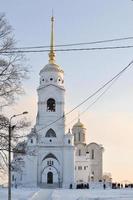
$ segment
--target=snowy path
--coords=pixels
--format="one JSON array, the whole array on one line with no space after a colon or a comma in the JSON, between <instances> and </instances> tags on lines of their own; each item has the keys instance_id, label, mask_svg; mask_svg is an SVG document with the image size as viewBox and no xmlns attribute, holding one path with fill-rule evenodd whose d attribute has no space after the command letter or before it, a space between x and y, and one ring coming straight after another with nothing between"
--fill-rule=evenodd
<instances>
[{"instance_id":1,"label":"snowy path","mask_svg":"<svg viewBox=\"0 0 133 200\"><path fill-rule=\"evenodd\" d=\"M118 189L114 190L110 189L105 190L101 189L92 189L86 190L88 189L83 190L69 189L33 189L35 188L29 189L20 188L16 189L12 189L12 200L133 200L133 189ZM0 188L0 200L7 200L7 189L4 189Z\"/></svg>"},{"instance_id":2,"label":"snowy path","mask_svg":"<svg viewBox=\"0 0 133 200\"><path fill-rule=\"evenodd\" d=\"M54 190L52 189L39 189L41 190L37 192L32 196L33 197L28 200L51 200L51 197Z\"/></svg>"}]
</instances>

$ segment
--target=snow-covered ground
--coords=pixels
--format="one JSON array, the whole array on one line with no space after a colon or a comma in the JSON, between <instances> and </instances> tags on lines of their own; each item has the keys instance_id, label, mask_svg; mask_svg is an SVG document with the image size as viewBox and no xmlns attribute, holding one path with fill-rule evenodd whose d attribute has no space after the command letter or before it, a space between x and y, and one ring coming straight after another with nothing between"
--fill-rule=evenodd
<instances>
[{"instance_id":1,"label":"snow-covered ground","mask_svg":"<svg viewBox=\"0 0 133 200\"><path fill-rule=\"evenodd\" d=\"M118 189L114 190L110 189L102 190L104 189L91 189L79 190L74 189L70 190L64 189L33 189L35 188L29 189L20 188L18 189L12 189L12 200L133 200L133 189ZM7 200L7 189L2 189L1 187L0 192L0 200Z\"/></svg>"},{"instance_id":2,"label":"snow-covered ground","mask_svg":"<svg viewBox=\"0 0 133 200\"><path fill-rule=\"evenodd\" d=\"M106 190L100 189L93 189L89 190L66 190L66 192L57 190L53 192L52 196L52 200L62 200L60 199L67 200L133 200L133 188L132 190L130 189L114 190L110 189Z\"/></svg>"},{"instance_id":3,"label":"snow-covered ground","mask_svg":"<svg viewBox=\"0 0 133 200\"><path fill-rule=\"evenodd\" d=\"M32 197L35 192L36 192L40 189L28 188L17 188L19 189L12 188L12 200L27 200L31 198L29 197ZM8 193L7 188L0 188L0 200L7 200L8 198Z\"/></svg>"}]
</instances>

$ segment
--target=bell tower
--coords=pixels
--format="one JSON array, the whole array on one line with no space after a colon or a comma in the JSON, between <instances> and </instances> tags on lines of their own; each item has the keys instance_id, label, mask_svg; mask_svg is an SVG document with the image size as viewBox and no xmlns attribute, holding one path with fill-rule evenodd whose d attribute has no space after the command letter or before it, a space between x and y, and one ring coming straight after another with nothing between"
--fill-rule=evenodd
<instances>
[{"instance_id":1,"label":"bell tower","mask_svg":"<svg viewBox=\"0 0 133 200\"><path fill-rule=\"evenodd\" d=\"M57 65L55 60L54 37L54 18L52 15L51 20L51 32L50 51L48 55L49 56L49 60L48 64L43 67L40 72L40 82L39 86L37 90L38 94L38 112L36 120L36 124L35 127L37 135L37 150L38 154L37 159L37 184L42 187L49 187L49 184L52 184L53 187L64 187L69 188L70 184L74 184L74 151L73 136L71 133L65 134L65 130L64 107L65 104L64 99L65 94L64 81L64 72L59 65ZM69 168L67 167L69 162Z\"/></svg>"},{"instance_id":2,"label":"bell tower","mask_svg":"<svg viewBox=\"0 0 133 200\"><path fill-rule=\"evenodd\" d=\"M74 173L75 165L75 160L74 141L73 143L74 138L70 131L65 134L65 130L64 107L65 103L64 102L65 91L64 84L64 73L60 66L56 64L55 58L54 39L54 18L52 15L51 20L51 37L50 46L49 59L48 64L43 67L40 72L40 82L39 86L37 90L38 96L38 110L36 119L36 123L34 127L28 136L27 142L24 142L27 154L28 155L24 154L24 158L25 164L23 168L24 172L23 185L35 185L42 188L56 188L61 187L68 188L75 183L75 171ZM18 171L19 178L20 175Z\"/></svg>"},{"instance_id":3,"label":"bell tower","mask_svg":"<svg viewBox=\"0 0 133 200\"><path fill-rule=\"evenodd\" d=\"M54 39L54 18L52 15L51 20L51 37L50 46L49 59L49 63L42 68L40 72L40 84L37 90L38 94L38 112L36 121L36 125L37 129L41 129L41 127L47 127L42 129L39 134L41 135L41 137L45 138L46 134L49 129L52 129L56 134L58 141L61 141L58 143L61 143L64 135L65 127L64 129L65 124L64 119L64 95L65 91L64 84L64 72L59 65L56 64L55 60Z\"/></svg>"}]
</instances>

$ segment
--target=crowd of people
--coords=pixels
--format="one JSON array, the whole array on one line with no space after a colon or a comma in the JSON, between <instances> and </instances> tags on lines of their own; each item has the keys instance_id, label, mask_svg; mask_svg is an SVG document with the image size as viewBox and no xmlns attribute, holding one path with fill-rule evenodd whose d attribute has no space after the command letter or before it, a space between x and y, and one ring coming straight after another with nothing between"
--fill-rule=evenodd
<instances>
[{"instance_id":1,"label":"crowd of people","mask_svg":"<svg viewBox=\"0 0 133 200\"><path fill-rule=\"evenodd\" d=\"M133 188L133 183L131 184L126 184L116 183L112 183L108 184L104 182L104 183L100 185L104 188L103 189L109 188L116 189L129 188ZM87 189L91 188L89 184L89 183L84 184L86 183L81 183L76 185L76 189ZM73 185L71 183L70 185L70 189L73 189Z\"/></svg>"},{"instance_id":2,"label":"crowd of people","mask_svg":"<svg viewBox=\"0 0 133 200\"><path fill-rule=\"evenodd\" d=\"M133 183L131 184L126 184L116 183L112 183L112 189L116 189L125 188L133 188Z\"/></svg>"}]
</instances>

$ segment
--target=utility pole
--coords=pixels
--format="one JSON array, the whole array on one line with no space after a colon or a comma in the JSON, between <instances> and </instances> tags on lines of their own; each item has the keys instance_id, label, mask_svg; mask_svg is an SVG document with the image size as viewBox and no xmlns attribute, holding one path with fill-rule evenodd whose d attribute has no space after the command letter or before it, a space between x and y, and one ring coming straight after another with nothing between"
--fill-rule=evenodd
<instances>
[{"instance_id":1,"label":"utility pole","mask_svg":"<svg viewBox=\"0 0 133 200\"><path fill-rule=\"evenodd\" d=\"M8 151L8 200L11 200L11 129L12 129L11 125L11 121L10 119L9 128L9 139L8 143L9 141L8 145L9 143L8 148L9 148Z\"/></svg>"},{"instance_id":2,"label":"utility pole","mask_svg":"<svg viewBox=\"0 0 133 200\"><path fill-rule=\"evenodd\" d=\"M11 200L11 145L12 131L15 126L12 126L11 122L12 118L14 118L21 115L28 114L28 113L26 110L25 112L15 115L14 114L11 118L10 116L9 125L9 127L8 132L9 130L8 141L9 139L8 144L8 200Z\"/></svg>"}]
</instances>

